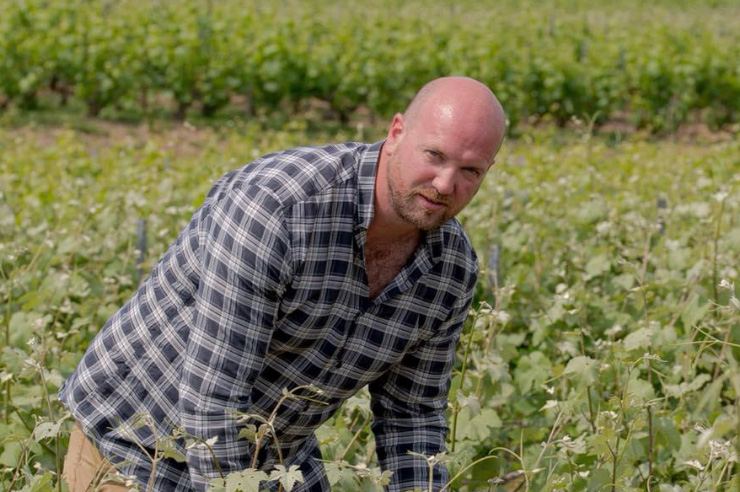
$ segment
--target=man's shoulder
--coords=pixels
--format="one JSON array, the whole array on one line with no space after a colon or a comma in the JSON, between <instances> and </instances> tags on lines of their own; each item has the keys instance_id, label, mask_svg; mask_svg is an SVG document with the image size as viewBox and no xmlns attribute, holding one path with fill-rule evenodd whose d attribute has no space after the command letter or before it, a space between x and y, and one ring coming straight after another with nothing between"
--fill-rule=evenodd
<instances>
[{"instance_id":1,"label":"man's shoulder","mask_svg":"<svg viewBox=\"0 0 740 492\"><path fill-rule=\"evenodd\" d=\"M342 143L312 147L297 147L267 154L237 170L234 178L237 185L244 186L259 186L270 190L279 198L289 201L304 199L336 184L353 180L361 157L369 145L355 142Z\"/></svg>"}]
</instances>

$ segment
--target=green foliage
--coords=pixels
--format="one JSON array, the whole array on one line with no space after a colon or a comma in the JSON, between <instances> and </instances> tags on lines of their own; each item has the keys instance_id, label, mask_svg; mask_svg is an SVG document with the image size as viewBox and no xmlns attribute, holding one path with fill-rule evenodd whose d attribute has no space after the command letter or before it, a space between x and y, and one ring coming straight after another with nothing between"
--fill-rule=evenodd
<instances>
[{"instance_id":1,"label":"green foliage","mask_svg":"<svg viewBox=\"0 0 740 492\"><path fill-rule=\"evenodd\" d=\"M439 75L464 74L476 77L490 85L507 108L512 128L521 122L551 121L563 127L575 118L593 118L596 125L628 118L636 125L656 132L675 131L680 125L701 121L716 129L740 122L740 9L735 1L683 1L680 9L667 2L578 2L559 0L544 2L497 2L495 6L467 0L457 3L383 0L361 7L345 0L266 3L260 2L197 0L145 2L141 0L24 0L0 4L0 105L29 109L76 97L93 117L111 110L146 117L168 110L181 119L192 109L209 117L232 103L252 117L257 112L280 110L293 114L307 108L328 109L345 124L360 107L382 117L404 106L420 85Z\"/></svg>"},{"instance_id":2,"label":"green foliage","mask_svg":"<svg viewBox=\"0 0 740 492\"><path fill-rule=\"evenodd\" d=\"M567 140L560 134L534 133L507 144L494 171L462 218L481 259L482 270L473 308L461 338L450 396L449 455L424 457L429 464L445 461L454 478L447 490L629 491L634 490L729 490L737 486L738 400L740 393L740 303L737 290L740 250L740 147L736 141L705 145L627 141L612 144L588 136ZM267 132L253 123L217 133L186 127L161 134L92 136L65 130L0 132L0 386L3 395L0 425L0 481L5 490L45 490L59 486L58 474L72 423L54 395L100 326L132 294L138 282L183 227L215 177L266 152L309 142L353 139L354 131L306 135L307 125L294 122L283 131ZM334 491L379 491L390 477L378 469L370 424L369 396L365 390L349 400L317 434ZM286 466L270 470L251 469L216 480L213 490L255 490L269 480L277 480L287 491L301 481L296 469ZM185 459L176 438L191 446L213 446L184 435L162 436L152 459ZM243 430L241 436L254 442L272 438L269 420ZM144 218L147 232L143 258L137 227ZM285 399L308 396L284 392Z\"/></svg>"}]
</instances>

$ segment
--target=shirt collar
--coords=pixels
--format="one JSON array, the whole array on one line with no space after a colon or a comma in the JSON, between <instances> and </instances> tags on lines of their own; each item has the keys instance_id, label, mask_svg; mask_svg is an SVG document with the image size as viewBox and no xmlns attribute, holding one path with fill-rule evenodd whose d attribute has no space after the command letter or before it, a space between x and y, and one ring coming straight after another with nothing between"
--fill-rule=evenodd
<instances>
[{"instance_id":1,"label":"shirt collar","mask_svg":"<svg viewBox=\"0 0 740 492\"><path fill-rule=\"evenodd\" d=\"M381 149L385 139L370 145L361 156L357 173L357 187L358 207L356 213L356 225L364 230L368 229L372 220L374 211L374 199L376 171Z\"/></svg>"}]
</instances>

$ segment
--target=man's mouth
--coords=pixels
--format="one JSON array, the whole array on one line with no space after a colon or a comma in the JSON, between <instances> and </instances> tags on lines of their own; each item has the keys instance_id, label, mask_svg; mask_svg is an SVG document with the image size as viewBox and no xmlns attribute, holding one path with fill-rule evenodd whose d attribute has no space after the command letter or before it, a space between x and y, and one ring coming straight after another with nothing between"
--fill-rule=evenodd
<instances>
[{"instance_id":1,"label":"man's mouth","mask_svg":"<svg viewBox=\"0 0 740 492\"><path fill-rule=\"evenodd\" d=\"M446 200L441 200L435 197L434 198L421 193L417 194L421 199L423 203L427 208L438 209L446 208L449 205Z\"/></svg>"}]
</instances>

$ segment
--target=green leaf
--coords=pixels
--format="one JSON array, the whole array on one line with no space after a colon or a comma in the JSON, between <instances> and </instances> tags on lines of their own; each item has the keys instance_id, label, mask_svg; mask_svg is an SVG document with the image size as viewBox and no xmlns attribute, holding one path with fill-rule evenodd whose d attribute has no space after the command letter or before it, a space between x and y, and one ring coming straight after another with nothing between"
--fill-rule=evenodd
<instances>
[{"instance_id":1,"label":"green leaf","mask_svg":"<svg viewBox=\"0 0 740 492\"><path fill-rule=\"evenodd\" d=\"M655 419L654 424L656 432L656 444L664 446L669 450L678 451L681 447L681 433L676 427L675 423L672 419L665 417Z\"/></svg>"},{"instance_id":2,"label":"green leaf","mask_svg":"<svg viewBox=\"0 0 740 492\"><path fill-rule=\"evenodd\" d=\"M173 459L178 462L182 463L186 462L186 456L180 451L176 445L174 440L170 438L166 439L162 439L159 444L159 451L162 457L167 458Z\"/></svg>"},{"instance_id":3,"label":"green leaf","mask_svg":"<svg viewBox=\"0 0 740 492\"><path fill-rule=\"evenodd\" d=\"M623 343L626 350L630 351L639 349L644 350L651 346L652 330L648 328L642 328L626 336Z\"/></svg>"},{"instance_id":4,"label":"green leaf","mask_svg":"<svg viewBox=\"0 0 740 492\"><path fill-rule=\"evenodd\" d=\"M37 424L34 429L33 434L33 438L38 442L43 439L50 438L56 438L59 434L62 423L63 425L63 420L55 422L42 422Z\"/></svg>"},{"instance_id":5,"label":"green leaf","mask_svg":"<svg viewBox=\"0 0 740 492\"><path fill-rule=\"evenodd\" d=\"M588 492L598 492L605 491L612 481L611 477L611 473L609 470L602 468L598 468L591 473L589 477L588 484Z\"/></svg>"},{"instance_id":6,"label":"green leaf","mask_svg":"<svg viewBox=\"0 0 740 492\"><path fill-rule=\"evenodd\" d=\"M42 475L35 475L32 479L30 484L21 489L21 492L47 492L53 490L52 484L53 482L53 475L51 471L47 471Z\"/></svg>"},{"instance_id":7,"label":"green leaf","mask_svg":"<svg viewBox=\"0 0 740 492\"><path fill-rule=\"evenodd\" d=\"M218 489L222 489L226 492L259 492L259 488L261 483L268 480L268 476L265 472L251 468L228 474L225 479L216 479L209 482Z\"/></svg>"},{"instance_id":8,"label":"green leaf","mask_svg":"<svg viewBox=\"0 0 740 492\"><path fill-rule=\"evenodd\" d=\"M468 412L461 412L458 417L457 437L462 440L465 439L476 442L482 441L490 437L492 429L501 427L502 422L495 410L490 408L484 408L479 415L471 418Z\"/></svg>"},{"instance_id":9,"label":"green leaf","mask_svg":"<svg viewBox=\"0 0 740 492\"><path fill-rule=\"evenodd\" d=\"M0 465L2 465L10 468L14 468L18 465L18 460L22 452L22 447L20 443L16 442L4 442L3 445L3 451L0 455Z\"/></svg>"},{"instance_id":10,"label":"green leaf","mask_svg":"<svg viewBox=\"0 0 740 492\"><path fill-rule=\"evenodd\" d=\"M630 290L634 285L635 280L634 275L630 273L627 273L616 276L611 279L612 284L624 290Z\"/></svg>"},{"instance_id":11,"label":"green leaf","mask_svg":"<svg viewBox=\"0 0 740 492\"><path fill-rule=\"evenodd\" d=\"M552 362L541 352L535 351L521 356L514 371L514 378L522 393L528 392L534 387L538 387L551 377L550 371L552 366Z\"/></svg>"},{"instance_id":12,"label":"green leaf","mask_svg":"<svg viewBox=\"0 0 740 492\"><path fill-rule=\"evenodd\" d=\"M470 396L465 396L461 390L457 390L457 401L461 408L467 408L471 416L474 417L480 413L481 409L481 402L475 394L468 395Z\"/></svg>"},{"instance_id":13,"label":"green leaf","mask_svg":"<svg viewBox=\"0 0 740 492\"><path fill-rule=\"evenodd\" d=\"M638 398L639 403L643 403L653 399L655 395L653 387L649 382L642 379L637 378L629 381L629 392Z\"/></svg>"},{"instance_id":14,"label":"green leaf","mask_svg":"<svg viewBox=\"0 0 740 492\"><path fill-rule=\"evenodd\" d=\"M709 302L702 304L699 303L699 296L695 296L687 306L683 313L681 315L681 319L685 327L690 328L696 325L704 317L711 307Z\"/></svg>"},{"instance_id":15,"label":"green leaf","mask_svg":"<svg viewBox=\"0 0 740 492\"><path fill-rule=\"evenodd\" d=\"M592 384L596 381L599 367L599 362L587 356L577 356L570 360L563 371L563 375L570 377L583 385L588 385Z\"/></svg>"},{"instance_id":16,"label":"green leaf","mask_svg":"<svg viewBox=\"0 0 740 492\"><path fill-rule=\"evenodd\" d=\"M664 391L667 396L680 397L690 392L696 391L702 388L706 382L711 381L711 376L707 374L701 374L696 376L689 382L683 382L677 385L664 385Z\"/></svg>"},{"instance_id":17,"label":"green leaf","mask_svg":"<svg viewBox=\"0 0 740 492\"><path fill-rule=\"evenodd\" d=\"M610 258L606 255L597 255L589 260L584 268L589 276L594 277L600 275L609 271L611 267Z\"/></svg>"},{"instance_id":18,"label":"green leaf","mask_svg":"<svg viewBox=\"0 0 740 492\"><path fill-rule=\"evenodd\" d=\"M354 477L354 475L347 462L343 461L333 461L324 464L326 474L331 486Z\"/></svg>"},{"instance_id":19,"label":"green leaf","mask_svg":"<svg viewBox=\"0 0 740 492\"><path fill-rule=\"evenodd\" d=\"M249 424L242 428L239 432L237 438L240 439L245 439L251 442L254 442L256 438L257 430L256 426L253 424Z\"/></svg>"},{"instance_id":20,"label":"green leaf","mask_svg":"<svg viewBox=\"0 0 740 492\"><path fill-rule=\"evenodd\" d=\"M279 480L287 492L290 492L295 485L295 483L303 483L304 479L298 465L291 465L289 469L285 469L284 465L278 464L270 475L270 480Z\"/></svg>"}]
</instances>

